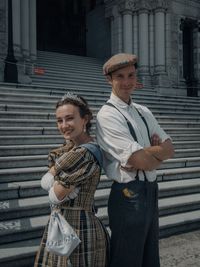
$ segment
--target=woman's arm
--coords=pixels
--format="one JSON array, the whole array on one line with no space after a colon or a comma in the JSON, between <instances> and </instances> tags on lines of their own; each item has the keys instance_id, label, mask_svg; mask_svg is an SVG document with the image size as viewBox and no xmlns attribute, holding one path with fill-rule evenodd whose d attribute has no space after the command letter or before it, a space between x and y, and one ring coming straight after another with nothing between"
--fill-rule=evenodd
<instances>
[{"instance_id":1,"label":"woman's arm","mask_svg":"<svg viewBox=\"0 0 200 267\"><path fill-rule=\"evenodd\" d=\"M53 188L55 194L58 200L61 201L67 197L67 195L68 197L73 190L74 192L75 186L71 185L68 187L64 187L63 185L56 181L54 181ZM54 176L56 175L56 171L54 166L49 170L49 174L50 173Z\"/></svg>"}]
</instances>

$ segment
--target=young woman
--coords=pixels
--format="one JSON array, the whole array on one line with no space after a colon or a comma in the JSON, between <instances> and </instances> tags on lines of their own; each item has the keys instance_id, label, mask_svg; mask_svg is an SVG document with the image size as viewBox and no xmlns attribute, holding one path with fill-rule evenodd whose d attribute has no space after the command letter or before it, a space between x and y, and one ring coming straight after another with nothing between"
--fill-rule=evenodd
<instances>
[{"instance_id":1,"label":"young woman","mask_svg":"<svg viewBox=\"0 0 200 267\"><path fill-rule=\"evenodd\" d=\"M49 197L50 203L59 204L62 214L77 233L81 242L69 257L59 256L49 252L45 248L46 244L48 225L46 226L39 250L36 257L34 267L44 266L45 267L104 267L108 266L108 260L109 240L107 231L99 219L95 216L94 209L94 194L100 179L101 169L100 163L96 156L100 152L99 148L90 135L89 131L91 124L92 114L87 103L83 98L68 92L57 104L56 109L57 127L67 142L61 147L52 151L49 155L49 172L43 176L41 183L42 187L49 191ZM95 153L84 146L86 144L93 145Z\"/></svg>"}]
</instances>

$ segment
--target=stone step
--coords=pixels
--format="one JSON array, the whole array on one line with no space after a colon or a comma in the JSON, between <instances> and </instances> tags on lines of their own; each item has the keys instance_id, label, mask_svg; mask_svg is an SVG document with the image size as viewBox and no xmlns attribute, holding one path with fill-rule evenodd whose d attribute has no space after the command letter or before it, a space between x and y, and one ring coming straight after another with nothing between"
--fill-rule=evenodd
<instances>
[{"instance_id":1,"label":"stone step","mask_svg":"<svg viewBox=\"0 0 200 267\"><path fill-rule=\"evenodd\" d=\"M190 131L190 134L184 132L184 129L183 132L179 134L177 134L171 133L170 135L173 141L195 141L200 140L200 134L196 133L192 133L192 131Z\"/></svg>"},{"instance_id":2,"label":"stone step","mask_svg":"<svg viewBox=\"0 0 200 267\"><path fill-rule=\"evenodd\" d=\"M33 145L15 145L5 146L1 146L0 155L2 157L6 155L7 156L13 156L20 155L18 156L33 155L40 155L40 154L44 155L44 154L48 155L49 152L53 149L61 145L60 143L57 144L53 143L55 144L51 144Z\"/></svg>"},{"instance_id":3,"label":"stone step","mask_svg":"<svg viewBox=\"0 0 200 267\"><path fill-rule=\"evenodd\" d=\"M31 239L28 240L5 244L0 245L0 265L4 267L29 267L33 266L35 255L41 241L41 237L37 238ZM168 236L191 230L199 229L200 217L199 211L192 211L192 212L177 214L179 215L171 215L164 217L160 218L160 238L168 237ZM171 224L168 227L167 224Z\"/></svg>"},{"instance_id":4,"label":"stone step","mask_svg":"<svg viewBox=\"0 0 200 267\"><path fill-rule=\"evenodd\" d=\"M13 103L20 104L30 104L41 105L45 103L45 105L50 105L54 107L56 103L60 98L63 95L58 96L50 95L52 96L32 94L34 95L29 94L9 93L4 93L0 92L0 103L3 104L15 104ZM149 100L149 97L145 99L144 97L134 97L135 101L141 104L143 104L147 105L150 109L154 108L160 108L161 110L168 109L168 110L181 111L187 110L189 112L194 111L196 114L200 109L199 105L194 103L195 104L176 103L176 106L172 107L172 105L171 101L166 101L166 99L160 100L160 101L152 99L153 100ZM105 102L108 98L108 95L107 97L103 96L88 96L87 94L87 100L91 107L92 106L96 105L95 106L100 108Z\"/></svg>"},{"instance_id":5,"label":"stone step","mask_svg":"<svg viewBox=\"0 0 200 267\"><path fill-rule=\"evenodd\" d=\"M173 145L176 151L177 148L178 149L187 149L200 148L200 140L196 140L198 141L173 141Z\"/></svg>"},{"instance_id":6,"label":"stone step","mask_svg":"<svg viewBox=\"0 0 200 267\"><path fill-rule=\"evenodd\" d=\"M70 91L70 89L63 88L49 87L43 86L45 87L40 86L37 88L36 86L32 85L26 85L26 87L22 87L24 86L19 84L18 85L17 87L9 86L7 86L3 83L0 82L0 87L2 92L5 93L10 94L8 93L15 94L19 94L24 95L22 94L27 94L31 96L36 94L39 96L45 95L46 96L52 96L60 98L62 96L66 93L66 90ZM77 88L72 90L71 91L71 92L82 95L82 96L86 97L86 98L91 96L91 90L88 90L88 88L84 88L84 90ZM98 97L103 97L108 98L110 95L110 91L101 89L103 90L102 91L96 90L93 93ZM149 95L148 93L148 97L151 97L150 93ZM191 103L196 103L193 101L191 101ZM138 91L137 95L140 95ZM153 95L152 93L152 97L153 99ZM34 93L33 91L34 88ZM145 93L144 96L145 98Z\"/></svg>"},{"instance_id":7,"label":"stone step","mask_svg":"<svg viewBox=\"0 0 200 267\"><path fill-rule=\"evenodd\" d=\"M178 224L191 223L196 222L199 226L200 220L200 211L198 209L200 202L200 194L193 195L189 195L184 197L177 197L159 200L159 211L163 215L159 218L161 230L166 230L165 228L169 229L170 226L178 228ZM49 217L49 214L46 215L36 216L33 214L29 217L25 217L8 220L0 222L0 244L4 244L19 241L41 237L45 226ZM97 216L101 219L101 214L107 210L104 207L104 211L98 211ZM174 210L178 210L178 213L174 214ZM189 209L195 209L195 204L197 209L192 211ZM167 215L164 214L164 210L166 211ZM103 216L107 216L107 213Z\"/></svg>"},{"instance_id":8,"label":"stone step","mask_svg":"<svg viewBox=\"0 0 200 267\"><path fill-rule=\"evenodd\" d=\"M39 145L46 144L52 144L58 143L56 144L61 144L65 143L63 138L60 134L54 135L44 135L46 134L41 135L37 134L33 135L29 134L23 135L19 135L14 130L12 127L11 133L15 134L13 135L9 135L10 131L9 130L11 129L7 129L7 135L3 136L1 133L6 132L6 126L3 132L0 130L0 137L1 135L0 141L0 145L36 145L41 144ZM191 143L191 149L195 143L196 142L198 143L200 139L200 134L190 134L190 136L187 135L189 134L175 135L172 134L170 135L174 143L176 148L184 148L182 147L187 148ZM94 129L93 128L91 134L95 139L94 130Z\"/></svg>"},{"instance_id":9,"label":"stone step","mask_svg":"<svg viewBox=\"0 0 200 267\"><path fill-rule=\"evenodd\" d=\"M18 168L35 167L43 167L48 165L48 156L46 155L31 155L29 156L10 156L0 157L0 169L7 168Z\"/></svg>"},{"instance_id":10,"label":"stone step","mask_svg":"<svg viewBox=\"0 0 200 267\"><path fill-rule=\"evenodd\" d=\"M159 199L158 204L159 202L159 215L160 217L169 215L173 214L177 214L189 211L198 210L200 209L200 193L195 193L197 194L193 194L181 196L174 196L169 198L165 198Z\"/></svg>"},{"instance_id":11,"label":"stone step","mask_svg":"<svg viewBox=\"0 0 200 267\"><path fill-rule=\"evenodd\" d=\"M22 145L24 144L16 145L1 145L0 156L0 157L7 156L15 156L20 155L18 156L33 155L44 155L44 154L48 155L49 151L52 149L62 145L64 143L62 139L57 139L60 141L57 143L52 143L32 144ZM180 157L180 156L180 152L189 151L187 150L192 151L193 155L191 156L198 156L198 153L200 148L199 146L200 142L198 141L193 141L189 142L183 141L179 141L181 142L173 142L174 144L175 150L176 148L174 158ZM187 157L188 157L187 153L185 156ZM181 157L185 157L183 156L181 156Z\"/></svg>"},{"instance_id":12,"label":"stone step","mask_svg":"<svg viewBox=\"0 0 200 267\"><path fill-rule=\"evenodd\" d=\"M46 191L41 188L41 183L40 185L41 176L40 178L36 180L32 179L23 181L11 181L9 182L5 181L5 182L0 184L0 200L3 201L11 200L12 199L34 197L43 196L47 194ZM104 174L103 176L102 174L100 182L98 185L98 190L104 189L103 190L107 189L111 187L112 181L106 178Z\"/></svg>"},{"instance_id":13,"label":"stone step","mask_svg":"<svg viewBox=\"0 0 200 267\"><path fill-rule=\"evenodd\" d=\"M157 170L157 175L158 181L169 181L176 180L191 179L200 177L200 166L196 166L198 167L191 167L177 168L171 169Z\"/></svg>"},{"instance_id":14,"label":"stone step","mask_svg":"<svg viewBox=\"0 0 200 267\"><path fill-rule=\"evenodd\" d=\"M199 229L200 225L200 210L196 210L196 211L187 212L183 213L166 216L162 217L159 219L160 231L160 236L161 238L180 233L187 232L194 230Z\"/></svg>"},{"instance_id":15,"label":"stone step","mask_svg":"<svg viewBox=\"0 0 200 267\"><path fill-rule=\"evenodd\" d=\"M15 135L19 136L17 135L58 135L58 130L56 126L52 127L47 127L39 126L41 127L35 126L36 127L29 126L25 127L25 128L17 126L5 126L7 127L0 126L0 136L10 135L14 136Z\"/></svg>"},{"instance_id":16,"label":"stone step","mask_svg":"<svg viewBox=\"0 0 200 267\"><path fill-rule=\"evenodd\" d=\"M25 195L23 195L23 191L21 188L22 194L18 199L10 199L1 201L0 210L0 221L5 221L13 219L17 219L34 216L48 215L50 211L47 193L43 193L43 196L39 196L31 197L29 196L25 198ZM183 195L184 191L180 194L182 188L180 184L175 186L175 181L174 184L175 187L172 188L172 184L167 186L165 181L165 185L162 185L162 183L159 183L159 188L162 187L162 193L165 192L165 197L159 198L159 213L161 217L166 215L199 209L200 205L200 192L196 191L192 194L187 191L187 195ZM95 206L99 209L103 207L107 207L108 196L110 192L110 188L105 189L98 189L95 194ZM179 190L179 195L174 196L170 196L170 194L175 188ZM191 191L194 186L194 181L187 181L187 187L191 186ZM200 191L200 179L196 179L197 184L199 191Z\"/></svg>"},{"instance_id":17,"label":"stone step","mask_svg":"<svg viewBox=\"0 0 200 267\"><path fill-rule=\"evenodd\" d=\"M191 134L199 134L200 132L200 127L190 128L185 127L183 128L179 127L181 128L175 127L166 127L164 128L167 133L171 135L175 135L173 134L177 135L188 134L189 137L190 135Z\"/></svg>"},{"instance_id":18,"label":"stone step","mask_svg":"<svg viewBox=\"0 0 200 267\"><path fill-rule=\"evenodd\" d=\"M198 149L192 149L188 148L190 149L176 149L175 153L174 158L191 157L196 157L197 155L197 158L200 154L200 149L196 148Z\"/></svg>"},{"instance_id":19,"label":"stone step","mask_svg":"<svg viewBox=\"0 0 200 267\"><path fill-rule=\"evenodd\" d=\"M0 159L0 168L12 168L33 167L38 167L47 166L48 162L47 161L47 154L41 155L31 155L23 156L25 155L19 156L1 156ZM177 168L190 167L199 166L200 158L200 157L190 157L186 158L174 158L166 161L158 168L161 169Z\"/></svg>"},{"instance_id":20,"label":"stone step","mask_svg":"<svg viewBox=\"0 0 200 267\"><path fill-rule=\"evenodd\" d=\"M196 167L194 166L198 167L200 162L200 156L198 157L191 157L179 158L175 158L169 159L163 162L163 163L160 167L159 169L168 169L177 168L192 167Z\"/></svg>"},{"instance_id":21,"label":"stone step","mask_svg":"<svg viewBox=\"0 0 200 267\"><path fill-rule=\"evenodd\" d=\"M192 179L191 178L187 179L170 181L160 182L158 182L159 188L159 197L160 199L168 197L182 196L190 194L200 193L200 177Z\"/></svg>"},{"instance_id":22,"label":"stone step","mask_svg":"<svg viewBox=\"0 0 200 267\"><path fill-rule=\"evenodd\" d=\"M54 60L50 63L47 59L43 59L38 63L43 66L45 72L42 77L50 75L53 76L59 75L62 79L66 79L66 72L69 75L73 76L78 74L81 75L80 77L79 75L80 79L83 74L84 76L89 78L94 77L100 80L104 80L104 76L102 75L102 71L100 67L100 64L96 63L92 63L94 69L91 73L90 69L91 71L91 62L84 64L84 68L80 67L80 65L76 63L72 62L67 62L67 63L61 59ZM32 78L36 80L37 80L37 75L33 73Z\"/></svg>"},{"instance_id":23,"label":"stone step","mask_svg":"<svg viewBox=\"0 0 200 267\"><path fill-rule=\"evenodd\" d=\"M4 183L14 181L12 182L23 181L39 180L42 176L47 170L47 167L29 167L25 168L21 168L5 169L0 170L0 183ZM200 166L195 167L176 168L172 169L165 169L157 170L158 180L159 181L168 181L172 180L189 179L196 178L200 177Z\"/></svg>"},{"instance_id":24,"label":"stone step","mask_svg":"<svg viewBox=\"0 0 200 267\"><path fill-rule=\"evenodd\" d=\"M157 115L154 113L155 116L159 123L166 122L176 121L187 122L189 121L195 123L200 121L200 117L199 114L195 115L193 114L189 116L189 115L181 117L181 115L170 115L172 114L165 116L167 115Z\"/></svg>"},{"instance_id":25,"label":"stone step","mask_svg":"<svg viewBox=\"0 0 200 267\"><path fill-rule=\"evenodd\" d=\"M58 144L62 144L65 142L62 136L60 135L28 135L20 136L22 135L19 135L15 136L1 136L0 143L0 145L28 145L49 144L53 144L57 143Z\"/></svg>"},{"instance_id":26,"label":"stone step","mask_svg":"<svg viewBox=\"0 0 200 267\"><path fill-rule=\"evenodd\" d=\"M4 126L8 126L8 128L11 124L15 127L19 127L19 126L23 127L27 127L31 125L32 125L32 127L36 126L41 127L51 127L55 126L56 122L55 119L28 119L30 120L24 119L20 119L0 118L0 124ZM160 122L160 125L164 128L174 127L179 128L200 128L200 122L196 122L194 123L190 121L188 122L172 121L168 121L170 122ZM93 123L95 122L93 121L92 121Z\"/></svg>"},{"instance_id":27,"label":"stone step","mask_svg":"<svg viewBox=\"0 0 200 267\"><path fill-rule=\"evenodd\" d=\"M60 89L42 89L34 88L34 93L32 93L32 90L28 92L29 88L10 88L5 87L5 90L4 90L7 94L12 93L16 95L19 95L19 91L22 95L26 94L33 96L35 96L35 90L40 97L43 95L51 97L58 97L54 99L58 99L59 98L67 91L62 88ZM134 99L136 99L136 101L149 101L149 103L153 102L148 100L152 98L154 100L154 104L159 102L161 97L158 95L149 94L145 95L143 90L143 95L142 93L141 97L137 90L136 95L134 95ZM44 105L40 107L31 105L23 105L22 109L31 109L31 110L40 108L41 110L45 110L54 111L54 107L48 107ZM110 92L106 91L105 92L101 91L102 92L95 91L95 94L96 98L104 99L104 100L108 98L110 94ZM13 105L1 104L0 106L0 110L9 110L12 108L16 110L17 108L21 109L21 105ZM158 109L153 106L151 106L151 108L154 114L160 114L166 113L166 110L162 108ZM182 103L186 99L178 99L174 100L174 98L167 99L169 98L165 97L162 97L163 101L170 101L170 104L173 100L174 101ZM91 94L88 90L88 88L85 88L83 92L81 93L86 99L91 98ZM184 113L184 111L176 111L176 114L184 115L188 115L188 112L191 113L190 109L189 111L188 111ZM167 113L171 114L175 114L174 113L171 109L171 105L168 107L166 107L167 111ZM198 102L190 99L186 102L196 103ZM199 115L198 111L193 111L194 115ZM76 92L79 93L81 91L76 89ZM89 103L93 106L93 102Z\"/></svg>"},{"instance_id":28,"label":"stone step","mask_svg":"<svg viewBox=\"0 0 200 267\"><path fill-rule=\"evenodd\" d=\"M22 135L58 135L59 133L57 128L56 125L52 127L46 126L48 127L38 126L33 127L31 126L27 126L23 128L22 127L14 126L9 126L3 127L5 126L0 126L0 136L4 136L9 135L9 136ZM199 135L200 131L200 127L194 128L184 128L170 127L165 127L166 132L172 136L176 134L176 136L182 136L183 134L189 137L189 141L191 141L190 136L195 135Z\"/></svg>"},{"instance_id":29,"label":"stone step","mask_svg":"<svg viewBox=\"0 0 200 267\"><path fill-rule=\"evenodd\" d=\"M24 111L0 111L0 118L5 119L5 118L10 119L34 119L55 120L55 113L42 112ZM174 121L183 122L187 122L189 121L194 123L199 122L200 122L200 118L199 115L187 116L182 117L173 115L169 116L160 115L156 115L154 114L156 117L159 123L166 122L170 123L170 122ZM96 112L94 113L93 111L93 116L96 117Z\"/></svg>"},{"instance_id":30,"label":"stone step","mask_svg":"<svg viewBox=\"0 0 200 267\"><path fill-rule=\"evenodd\" d=\"M31 267L34 265L34 261L36 252L38 249L41 240L41 236L40 238L33 239L5 244L0 245L0 266L5 267Z\"/></svg>"},{"instance_id":31,"label":"stone step","mask_svg":"<svg viewBox=\"0 0 200 267\"><path fill-rule=\"evenodd\" d=\"M4 169L0 170L0 183L12 182L25 181L39 180L48 169L47 167L31 167L27 168L22 168Z\"/></svg>"},{"instance_id":32,"label":"stone step","mask_svg":"<svg viewBox=\"0 0 200 267\"><path fill-rule=\"evenodd\" d=\"M66 86L62 87L53 86L39 85L38 86L25 84L17 84L16 86L12 84L7 84L0 82L0 87L2 88L3 92L23 93L35 94L35 93L40 94L53 95L60 96L66 92L66 88ZM176 103L185 103L185 105L190 105L190 103L192 103L197 104L200 100L200 99L190 97L190 98L182 96L165 96L157 94L155 90L148 88L144 88L141 90L136 90L134 93L134 98L139 99L148 96L147 100L151 98L157 101L160 101L160 99ZM104 91L103 88L95 87L95 83L93 86L93 93L98 96L102 96L103 95L107 97L110 95L110 89L106 88ZM72 87L73 92L86 96L90 96L91 95L91 91L87 86L83 88L82 87L78 88L75 85L73 89ZM161 110L157 110L162 113L162 108ZM68 90L70 90L70 88L67 89ZM33 89L34 89L34 93L33 93Z\"/></svg>"},{"instance_id":33,"label":"stone step","mask_svg":"<svg viewBox=\"0 0 200 267\"><path fill-rule=\"evenodd\" d=\"M13 112L41 113L46 113L47 115L51 114L51 116L54 114L55 108L54 106L34 105L29 104L29 105L16 104L12 104L4 103L5 104L0 104L0 111ZM172 117L174 115L174 111L166 108L161 110L154 107L150 108L155 116L163 115L167 115L170 117ZM186 110L188 111L176 111L177 118L180 118L180 116L185 116L191 114L190 116L197 117L199 116L199 111L195 111L189 110L191 111ZM91 109L93 113L94 117L95 116L98 111L100 107L92 106Z\"/></svg>"}]
</instances>

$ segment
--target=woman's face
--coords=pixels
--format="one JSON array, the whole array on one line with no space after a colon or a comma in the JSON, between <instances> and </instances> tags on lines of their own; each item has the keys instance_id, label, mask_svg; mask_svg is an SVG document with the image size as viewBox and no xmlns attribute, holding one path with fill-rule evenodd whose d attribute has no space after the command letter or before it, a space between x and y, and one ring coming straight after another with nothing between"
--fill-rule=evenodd
<instances>
[{"instance_id":1,"label":"woman's face","mask_svg":"<svg viewBox=\"0 0 200 267\"><path fill-rule=\"evenodd\" d=\"M84 129L86 125L87 121L87 119L85 118L81 118L80 114L79 109L77 106L70 104L65 104L65 105L58 107L56 111L57 125L60 132L66 140L70 140L74 142L75 144L79 144L79 141L84 133Z\"/></svg>"}]
</instances>

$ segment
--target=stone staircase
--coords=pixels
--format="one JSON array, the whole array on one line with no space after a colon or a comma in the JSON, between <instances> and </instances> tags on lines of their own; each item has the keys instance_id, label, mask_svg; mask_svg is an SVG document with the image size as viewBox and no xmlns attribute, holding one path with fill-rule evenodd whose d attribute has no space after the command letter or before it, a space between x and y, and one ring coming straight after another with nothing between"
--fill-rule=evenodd
<instances>
[{"instance_id":1,"label":"stone staircase","mask_svg":"<svg viewBox=\"0 0 200 267\"><path fill-rule=\"evenodd\" d=\"M68 90L80 94L87 99L94 113L94 123L96 113L109 97L110 89L106 83L101 71L102 62L100 60L69 55L63 55L47 52L39 52L37 66L45 69L44 75L33 75L33 85L0 84L0 199L0 266L7 267L31 267L46 223L49 215L48 199L46 193L40 186L40 178L47 169L47 155L50 150L62 144L63 140L57 130L54 116L55 102ZM181 97L159 96L153 89L144 88L135 92L134 98L136 102L147 105L155 115L164 129L172 136L176 154L174 158L166 161L157 172L159 185L160 238L200 228L200 99ZM108 227L107 211L106 207L111 183L102 173L101 181L95 195L95 199L98 210L98 215ZM95 135L95 126L93 126L91 134Z\"/></svg>"}]
</instances>

